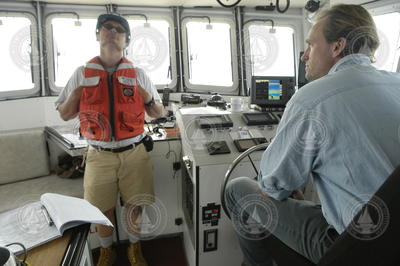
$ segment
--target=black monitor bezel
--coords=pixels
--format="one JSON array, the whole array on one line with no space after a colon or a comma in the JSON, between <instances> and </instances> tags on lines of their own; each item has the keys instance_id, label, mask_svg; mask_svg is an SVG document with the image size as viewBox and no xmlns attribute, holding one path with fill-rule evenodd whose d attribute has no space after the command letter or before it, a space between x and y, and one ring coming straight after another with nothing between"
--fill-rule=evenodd
<instances>
[{"instance_id":1,"label":"black monitor bezel","mask_svg":"<svg viewBox=\"0 0 400 266\"><path fill-rule=\"evenodd\" d=\"M255 104L264 107L284 107L289 100L291 96L291 92L294 91L295 81L295 77L293 76L252 76L251 84L252 84L250 92L251 100L251 104ZM280 101L275 100L261 99L263 100L257 99L256 98L256 80L261 80L259 79L274 80L287 80L286 85L286 89L284 86L282 89L282 97ZM287 88L287 83L291 84L294 88ZM283 87L284 85L286 83L283 83Z\"/></svg>"},{"instance_id":2,"label":"black monitor bezel","mask_svg":"<svg viewBox=\"0 0 400 266\"><path fill-rule=\"evenodd\" d=\"M306 67L305 62L301 60L302 55L303 57L304 52L300 52L298 68L297 82L298 88L299 89L303 86L307 84L308 82L308 80L306 78Z\"/></svg>"}]
</instances>

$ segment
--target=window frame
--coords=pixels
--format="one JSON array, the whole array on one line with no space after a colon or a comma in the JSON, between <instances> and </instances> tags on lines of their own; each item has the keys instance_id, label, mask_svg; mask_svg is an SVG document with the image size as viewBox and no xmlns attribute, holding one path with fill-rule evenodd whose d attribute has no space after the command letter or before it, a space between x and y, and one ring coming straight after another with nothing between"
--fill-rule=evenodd
<instances>
[{"instance_id":1,"label":"window frame","mask_svg":"<svg viewBox=\"0 0 400 266\"><path fill-rule=\"evenodd\" d=\"M244 49L246 52L246 57L248 56L251 57L250 44L250 37L249 28L252 26L263 26L270 27L270 23L269 25L260 21L259 23L258 21L253 23L254 22L247 23L244 27L245 32L244 37L245 35L244 42ZM278 27L284 27L289 28L293 30L293 41L292 39L294 57L296 57L295 50L295 45L294 34L295 29L291 26L274 25L274 30ZM251 75L255 73L252 73L251 64L251 60L247 60L245 57L245 63L248 70L249 68ZM294 69L294 75L296 75L295 58L293 58L294 60L294 66L293 71ZM269 75L272 76L284 76L281 74L277 74L275 75ZM259 74L255 75L256 76Z\"/></svg>"},{"instance_id":2,"label":"window frame","mask_svg":"<svg viewBox=\"0 0 400 266\"><path fill-rule=\"evenodd\" d=\"M282 17L274 16L260 16L260 13L253 12L249 12L244 14L243 38L243 59L246 76L245 77L246 81L245 86L246 86L245 90L248 95L252 85L251 82L252 73L251 64L247 62L246 58L251 56L250 49L250 38L245 38L245 36L249 36L249 27L253 25L260 25L271 26L271 23L260 22L256 22L258 21L246 23L249 19L258 19L262 20L271 19L274 21L274 27L290 27L293 31L293 43L294 63L293 67L294 71L294 75L296 86L298 86L297 82L298 72L299 57L300 51L304 51L304 45L305 39L304 34L306 34L305 29L306 23L305 25L304 19L301 14L295 15L289 15L291 16L286 18L284 14Z\"/></svg>"},{"instance_id":3,"label":"window frame","mask_svg":"<svg viewBox=\"0 0 400 266\"><path fill-rule=\"evenodd\" d=\"M373 16L378 15L382 15L388 13L400 12L400 5L398 4L398 0L381 0L383 1L379 1L367 3L362 6L367 9L371 14Z\"/></svg>"},{"instance_id":4,"label":"window frame","mask_svg":"<svg viewBox=\"0 0 400 266\"><path fill-rule=\"evenodd\" d=\"M232 86L204 85L194 84L190 83L189 79L190 75L189 67L189 63L187 27L186 28L187 23L196 21L197 22L208 22L207 18L195 18L200 14L186 14L181 21L182 50L183 56L182 58L183 62L183 66L184 90L190 92L201 92L205 93L210 92L217 92L222 94L235 95L239 94L238 63L238 55L236 35L236 23L232 18L217 16L209 14L212 23L226 23L230 26L231 54L232 79L233 83Z\"/></svg>"},{"instance_id":5,"label":"window frame","mask_svg":"<svg viewBox=\"0 0 400 266\"><path fill-rule=\"evenodd\" d=\"M148 21L151 25L151 20L162 20L166 21L169 25L169 30L168 35L169 39L167 40L169 45L169 55L171 70L171 83L167 84L154 84L157 90L163 90L166 86L171 89L176 91L177 81L177 69L176 52L175 41L174 20L172 16L168 17L164 15L164 16L157 13L153 14L149 14L144 12L139 12L142 13L148 17ZM129 20L135 17L135 16L126 15L128 16L124 16ZM144 18L140 18L141 21ZM154 83L153 79L152 82Z\"/></svg>"},{"instance_id":6,"label":"window frame","mask_svg":"<svg viewBox=\"0 0 400 266\"><path fill-rule=\"evenodd\" d=\"M364 6L371 14L372 17L377 16L394 13L399 13L400 15L400 6L396 1L392 1L388 0L390 1L384 1L371 3L367 4ZM395 57L397 56L398 57L396 69L393 71L400 73L400 46L395 53Z\"/></svg>"},{"instance_id":7,"label":"window frame","mask_svg":"<svg viewBox=\"0 0 400 266\"><path fill-rule=\"evenodd\" d=\"M53 12L45 17L45 24L46 32L45 36L46 40L46 50L47 58L46 56L47 63L46 61L47 75L47 83L49 87L51 95L59 95L63 87L56 86L55 81L55 72L54 43L52 23L51 23L53 18L68 18L77 19L77 17L71 14L67 13L68 11L64 14L63 13L65 12L61 11L59 13ZM87 19L92 18L97 18L92 16L87 16L81 17L80 15L80 19L83 18ZM95 34L95 29L93 29L93 34ZM89 60L90 58L86 59Z\"/></svg>"},{"instance_id":8,"label":"window frame","mask_svg":"<svg viewBox=\"0 0 400 266\"><path fill-rule=\"evenodd\" d=\"M54 55L54 45L52 31L51 22L53 18L71 18L73 19L77 17L68 13L69 11L65 10L63 15L63 11L59 11L59 13L53 12L47 15L45 20L46 30L46 39L52 40L48 42L47 41L48 47L46 47L47 51L47 70L48 77L47 82L50 89L51 95L58 95L64 87L58 87L55 85L54 74L55 76ZM137 10L131 13L141 13L146 15L151 25L151 20L162 20L166 21L169 25L169 30L168 37L170 58L171 70L171 82L168 84L154 84L157 90L161 90L167 86L172 89L176 91L177 81L177 70L175 41L174 40L175 36L173 18L161 15L160 12L145 12L142 10ZM86 14L88 13L82 14L76 12L80 15L80 19L87 19L92 18L96 20L100 13L105 13L105 11L101 12ZM124 9L124 12L120 12L127 20L131 20L135 18L135 16L129 15L130 11L129 9ZM95 34L95 29L93 29L93 34ZM128 14L125 17L124 14ZM144 19L140 17L140 20ZM87 58L88 61L91 58Z\"/></svg>"},{"instance_id":9,"label":"window frame","mask_svg":"<svg viewBox=\"0 0 400 266\"><path fill-rule=\"evenodd\" d=\"M39 44L38 23L34 13L30 11L16 10L12 10L8 11L0 11L0 17L20 17L27 18L31 23L31 53L32 51L31 60L31 75L33 84L33 88L20 90L16 90L0 91L0 100L16 99L20 98L24 98L38 96L41 94L40 69L41 59L40 61Z\"/></svg>"}]
</instances>

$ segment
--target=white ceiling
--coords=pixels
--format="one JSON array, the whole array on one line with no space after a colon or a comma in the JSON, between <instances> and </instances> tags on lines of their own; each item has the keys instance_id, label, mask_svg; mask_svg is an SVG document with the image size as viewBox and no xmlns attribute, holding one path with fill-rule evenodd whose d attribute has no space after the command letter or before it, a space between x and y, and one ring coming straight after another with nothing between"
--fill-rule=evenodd
<instances>
[{"instance_id":1,"label":"white ceiling","mask_svg":"<svg viewBox=\"0 0 400 266\"><path fill-rule=\"evenodd\" d=\"M65 3L88 4L98 4L102 5L109 4L125 5L138 6L183 6L187 7L200 6L209 6L220 7L219 3L215 0L45 0L42 2L57 3ZM247 6L252 7L256 6L269 5L271 2L275 4L276 0L241 0L238 6ZM303 7L308 0L290 0L290 7ZM226 5L230 5L236 2L238 0L219 0ZM286 5L286 0L280 0L280 6L282 10ZM23 0L26 1L32 1L30 0Z\"/></svg>"}]
</instances>

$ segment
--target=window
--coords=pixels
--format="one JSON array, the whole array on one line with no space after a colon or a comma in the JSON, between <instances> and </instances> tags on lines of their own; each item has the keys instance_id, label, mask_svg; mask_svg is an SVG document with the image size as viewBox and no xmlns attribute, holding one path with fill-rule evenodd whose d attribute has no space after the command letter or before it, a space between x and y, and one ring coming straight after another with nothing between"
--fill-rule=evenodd
<instances>
[{"instance_id":1,"label":"window","mask_svg":"<svg viewBox=\"0 0 400 266\"><path fill-rule=\"evenodd\" d=\"M26 17L16 15L14 16L0 16L0 34L1 38L0 47L0 56L1 60L0 69L0 78L1 82L0 89L1 95L6 97L19 95L22 91L26 94L27 90L31 92L31 94L38 90L35 86L34 80L38 80L38 67L39 61L36 43L31 41L37 39L36 28L32 24L32 20Z\"/></svg>"},{"instance_id":2,"label":"window","mask_svg":"<svg viewBox=\"0 0 400 266\"><path fill-rule=\"evenodd\" d=\"M53 18L51 21L52 27L54 67L50 69L49 73L51 86L54 91L59 92L65 86L75 69L99 54L99 44L96 39L95 31L96 27L97 19L80 19L80 26L76 25L77 18ZM170 66L169 23L164 20L149 20L150 27L144 26L144 21L128 19L131 29L131 34L132 38L130 44L126 50L126 57L132 61L134 65L143 68L149 76L155 85L159 85L163 87L171 84ZM51 71L54 71L53 75Z\"/></svg>"},{"instance_id":3,"label":"window","mask_svg":"<svg viewBox=\"0 0 400 266\"><path fill-rule=\"evenodd\" d=\"M170 26L168 22L164 20L149 20L147 25L145 21L137 20L129 20L129 22L131 29L132 38L129 46L127 49L127 58L131 60L134 64L136 66L143 68L150 77L153 83L165 86L171 83L172 79L170 66L170 57L169 34Z\"/></svg>"},{"instance_id":4,"label":"window","mask_svg":"<svg viewBox=\"0 0 400 266\"><path fill-rule=\"evenodd\" d=\"M80 19L81 24L74 24L78 20L75 18L53 18L52 23L54 63L54 75L50 75L54 80L54 84L57 91L64 87L75 70L78 67L85 64L89 60L99 54L99 46L96 40L95 30L97 21L94 19Z\"/></svg>"},{"instance_id":5,"label":"window","mask_svg":"<svg viewBox=\"0 0 400 266\"><path fill-rule=\"evenodd\" d=\"M378 33L380 40L380 45L375 54L376 62L373 64L379 69L390 71L396 71L398 65L400 52L400 13L396 12L397 13L390 13L373 17L377 27Z\"/></svg>"},{"instance_id":6,"label":"window","mask_svg":"<svg viewBox=\"0 0 400 266\"><path fill-rule=\"evenodd\" d=\"M270 32L271 26L250 24L247 31L245 31L245 39L246 55L245 60L247 69L250 69L253 76L295 76L294 51L294 30L289 27L274 27L275 33Z\"/></svg>"},{"instance_id":7,"label":"window","mask_svg":"<svg viewBox=\"0 0 400 266\"><path fill-rule=\"evenodd\" d=\"M208 23L198 22L189 22L187 25L188 40L189 60L190 76L189 80L191 84L205 85L228 86L233 86L232 75L230 44L230 26L227 24L217 23L213 23L212 29L207 29Z\"/></svg>"},{"instance_id":8,"label":"window","mask_svg":"<svg viewBox=\"0 0 400 266\"><path fill-rule=\"evenodd\" d=\"M185 84L189 89L198 90L226 92L231 92L237 89L237 61L232 59L236 52L236 46L232 37L232 24L223 22L212 22L210 23L201 21L189 21L185 24L184 31L184 39L186 42L186 49L184 49L184 58L186 62L184 66L185 74Z\"/></svg>"}]
</instances>

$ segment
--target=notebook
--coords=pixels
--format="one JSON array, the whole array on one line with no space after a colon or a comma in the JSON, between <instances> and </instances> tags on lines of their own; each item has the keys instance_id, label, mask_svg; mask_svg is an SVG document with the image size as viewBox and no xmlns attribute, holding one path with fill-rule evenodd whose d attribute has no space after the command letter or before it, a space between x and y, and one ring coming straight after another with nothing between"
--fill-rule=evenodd
<instances>
[{"instance_id":1,"label":"notebook","mask_svg":"<svg viewBox=\"0 0 400 266\"><path fill-rule=\"evenodd\" d=\"M23 244L27 250L28 250L62 236L65 230L86 223L103 224L101 225L113 226L106 216L96 207L92 205L87 201L83 199L52 193L46 193L41 196L40 201L36 202L32 202L16 209L5 212L0 214L0 246L16 242ZM16 245L10 246L11 251L17 254L22 252L22 248Z\"/></svg>"}]
</instances>

